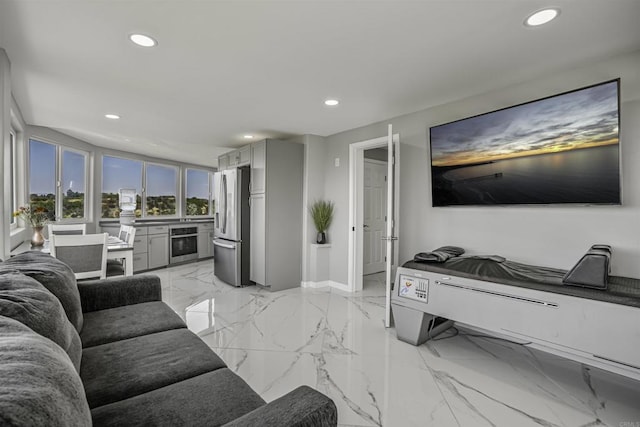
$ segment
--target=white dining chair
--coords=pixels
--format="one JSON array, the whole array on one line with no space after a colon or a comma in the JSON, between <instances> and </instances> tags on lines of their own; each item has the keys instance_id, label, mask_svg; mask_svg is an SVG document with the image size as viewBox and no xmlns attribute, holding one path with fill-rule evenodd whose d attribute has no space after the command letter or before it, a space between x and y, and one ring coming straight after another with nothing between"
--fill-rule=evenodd
<instances>
[{"instance_id":1,"label":"white dining chair","mask_svg":"<svg viewBox=\"0 0 640 427\"><path fill-rule=\"evenodd\" d=\"M100 234L70 235L59 235L55 234L51 235L49 244L51 255L69 265L77 279L99 278L102 279L106 278L107 246L108 233Z\"/></svg>"},{"instance_id":2,"label":"white dining chair","mask_svg":"<svg viewBox=\"0 0 640 427\"><path fill-rule=\"evenodd\" d=\"M48 224L48 235L50 239L54 235L82 235L86 234L86 223L81 224Z\"/></svg>"},{"instance_id":3,"label":"white dining chair","mask_svg":"<svg viewBox=\"0 0 640 427\"><path fill-rule=\"evenodd\" d=\"M125 275L125 260L109 259L107 262L107 277L109 277L121 275ZM134 226L122 225L120 227L118 238L129 245L133 246L135 239L136 230Z\"/></svg>"}]
</instances>

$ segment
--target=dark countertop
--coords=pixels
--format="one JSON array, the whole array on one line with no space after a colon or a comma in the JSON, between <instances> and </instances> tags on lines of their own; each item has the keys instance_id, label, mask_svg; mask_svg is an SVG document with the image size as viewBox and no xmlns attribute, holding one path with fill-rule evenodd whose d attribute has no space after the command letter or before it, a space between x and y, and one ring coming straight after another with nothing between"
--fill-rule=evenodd
<instances>
[{"instance_id":1,"label":"dark countertop","mask_svg":"<svg viewBox=\"0 0 640 427\"><path fill-rule=\"evenodd\" d=\"M183 225L207 223L213 223L215 219L211 218L203 218L201 219L188 219L154 220L136 220L133 225L137 227L159 226L168 225ZM99 226L109 226L107 225L119 226L120 224L119 220L107 220L103 221L99 221Z\"/></svg>"}]
</instances>

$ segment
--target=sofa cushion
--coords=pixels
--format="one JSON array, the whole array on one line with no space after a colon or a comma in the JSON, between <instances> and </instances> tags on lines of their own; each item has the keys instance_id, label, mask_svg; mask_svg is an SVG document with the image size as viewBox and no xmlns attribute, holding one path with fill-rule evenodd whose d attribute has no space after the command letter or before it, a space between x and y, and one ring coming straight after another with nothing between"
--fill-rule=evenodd
<instances>
[{"instance_id":1,"label":"sofa cushion","mask_svg":"<svg viewBox=\"0 0 640 427\"><path fill-rule=\"evenodd\" d=\"M18 271L37 280L39 282L59 299L69 319L78 332L82 331L83 317L81 304L75 276L72 270L66 264L47 254L39 251L28 251L11 258L0 265L0 271Z\"/></svg>"},{"instance_id":2,"label":"sofa cushion","mask_svg":"<svg viewBox=\"0 0 640 427\"><path fill-rule=\"evenodd\" d=\"M16 320L0 316L0 375L2 386L0 390L0 425L21 426L91 426L91 416L81 381L66 353L49 339L43 337Z\"/></svg>"},{"instance_id":3,"label":"sofa cushion","mask_svg":"<svg viewBox=\"0 0 640 427\"><path fill-rule=\"evenodd\" d=\"M53 341L65 350L71 359L77 371L79 370L81 355L81 343L77 332L68 319L59 300L37 281L20 273L10 272L0 273L0 315L14 319L24 324L37 333Z\"/></svg>"},{"instance_id":4,"label":"sofa cushion","mask_svg":"<svg viewBox=\"0 0 640 427\"><path fill-rule=\"evenodd\" d=\"M122 400L227 366L200 338L185 328L171 330L86 348L83 353L80 373L90 407L93 408Z\"/></svg>"},{"instance_id":5,"label":"sofa cushion","mask_svg":"<svg viewBox=\"0 0 640 427\"><path fill-rule=\"evenodd\" d=\"M124 400L92 409L93 426L151 425L158 426L210 426L221 425L240 417L265 404L264 400L256 393L239 377L227 368L222 368Z\"/></svg>"},{"instance_id":6,"label":"sofa cushion","mask_svg":"<svg viewBox=\"0 0 640 427\"><path fill-rule=\"evenodd\" d=\"M80 336L83 347L88 347L173 329L186 328L186 324L182 320L167 304L157 301L130 305L87 313L84 314L84 323L82 332Z\"/></svg>"}]
</instances>

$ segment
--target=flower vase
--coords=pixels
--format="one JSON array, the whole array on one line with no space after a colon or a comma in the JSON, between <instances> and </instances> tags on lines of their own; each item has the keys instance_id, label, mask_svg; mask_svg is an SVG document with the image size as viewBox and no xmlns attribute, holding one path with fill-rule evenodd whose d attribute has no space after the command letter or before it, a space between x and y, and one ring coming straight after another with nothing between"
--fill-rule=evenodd
<instances>
[{"instance_id":1,"label":"flower vase","mask_svg":"<svg viewBox=\"0 0 640 427\"><path fill-rule=\"evenodd\" d=\"M43 234L42 235L43 226L34 226L33 229L33 234L31 240L31 246L34 247L40 247L44 245L45 240Z\"/></svg>"},{"instance_id":2,"label":"flower vase","mask_svg":"<svg viewBox=\"0 0 640 427\"><path fill-rule=\"evenodd\" d=\"M317 238L316 240L317 244L326 244L326 233L324 232L318 232L317 234Z\"/></svg>"}]
</instances>

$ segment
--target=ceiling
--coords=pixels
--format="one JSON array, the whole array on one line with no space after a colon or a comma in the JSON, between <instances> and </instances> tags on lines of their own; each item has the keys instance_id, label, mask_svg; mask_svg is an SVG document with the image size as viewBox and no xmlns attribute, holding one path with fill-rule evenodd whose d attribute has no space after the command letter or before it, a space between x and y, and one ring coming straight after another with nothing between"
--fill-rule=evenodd
<instances>
[{"instance_id":1,"label":"ceiling","mask_svg":"<svg viewBox=\"0 0 640 427\"><path fill-rule=\"evenodd\" d=\"M49 127L99 146L214 167L218 155L248 142L242 135L283 138L303 134L328 135L521 82L571 66L640 49L640 0L534 0L314 1L101 0L0 0L0 46L6 50L12 64L12 90L27 124ZM529 29L522 24L528 14L549 5L561 8L560 17L545 26ZM127 36L138 31L158 39L158 47L147 49L131 44ZM341 100L338 107L328 107L322 102L329 97ZM121 115L121 120L106 120L107 112Z\"/></svg>"}]
</instances>

